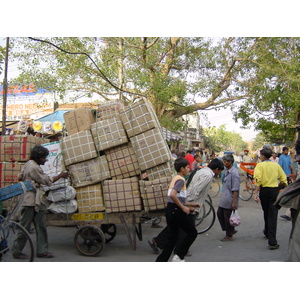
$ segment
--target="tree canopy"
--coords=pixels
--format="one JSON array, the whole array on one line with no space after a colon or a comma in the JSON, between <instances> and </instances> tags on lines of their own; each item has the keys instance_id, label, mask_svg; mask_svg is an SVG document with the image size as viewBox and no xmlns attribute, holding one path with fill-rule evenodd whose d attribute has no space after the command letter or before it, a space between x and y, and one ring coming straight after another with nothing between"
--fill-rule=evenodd
<instances>
[{"instance_id":1,"label":"tree canopy","mask_svg":"<svg viewBox=\"0 0 300 300\"><path fill-rule=\"evenodd\" d=\"M56 92L60 100L71 101L81 97L91 97L95 93L100 101L118 98L127 103L144 97L151 101L163 126L175 130L181 126L181 117L199 110L216 109L231 106L237 120L241 118L245 127L252 123L255 129L270 133L270 137L284 140L288 139L293 131L289 126L295 124L295 113L297 109L299 80L298 69L299 38L241 38L161 37L124 37L102 38L87 37L75 38L14 38L12 42L13 57L19 61L21 73L14 83L23 83L34 82L39 88L48 88Z\"/></svg>"},{"instance_id":2,"label":"tree canopy","mask_svg":"<svg viewBox=\"0 0 300 300\"><path fill-rule=\"evenodd\" d=\"M226 125L224 124L219 127L215 127L205 128L203 129L204 141L207 147L211 149L215 152L218 152L226 150L227 151L231 151L240 152L248 147L247 143L243 141L241 135L237 133L233 132L230 132L226 130Z\"/></svg>"}]
</instances>

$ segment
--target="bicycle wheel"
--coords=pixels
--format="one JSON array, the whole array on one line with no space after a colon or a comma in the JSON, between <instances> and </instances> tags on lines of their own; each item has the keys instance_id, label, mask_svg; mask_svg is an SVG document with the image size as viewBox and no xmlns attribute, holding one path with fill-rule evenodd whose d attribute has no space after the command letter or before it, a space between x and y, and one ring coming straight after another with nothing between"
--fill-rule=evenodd
<instances>
[{"instance_id":1,"label":"bicycle wheel","mask_svg":"<svg viewBox=\"0 0 300 300\"><path fill-rule=\"evenodd\" d=\"M254 190L254 187L252 183L248 180L242 180L240 183L240 185L239 196L242 200L247 201L252 198Z\"/></svg>"},{"instance_id":2,"label":"bicycle wheel","mask_svg":"<svg viewBox=\"0 0 300 300\"><path fill-rule=\"evenodd\" d=\"M34 262L34 246L31 238L29 234L25 228L18 223L13 221L6 223L2 228L0 225L0 261L3 262ZM20 259L14 258L13 252L13 248L15 241L18 237L24 239L25 246L21 252L25 254L29 257L25 259Z\"/></svg>"},{"instance_id":3,"label":"bicycle wheel","mask_svg":"<svg viewBox=\"0 0 300 300\"><path fill-rule=\"evenodd\" d=\"M220 182L215 178L213 178L213 182L212 180L211 186L208 193L209 194L211 198L215 197L219 194L220 190Z\"/></svg>"},{"instance_id":4,"label":"bicycle wheel","mask_svg":"<svg viewBox=\"0 0 300 300\"><path fill-rule=\"evenodd\" d=\"M213 226L215 222L216 216L215 210L212 204L211 204L209 200L205 200L201 208L198 216L197 216L195 224L198 234L201 234L206 232Z\"/></svg>"}]
</instances>

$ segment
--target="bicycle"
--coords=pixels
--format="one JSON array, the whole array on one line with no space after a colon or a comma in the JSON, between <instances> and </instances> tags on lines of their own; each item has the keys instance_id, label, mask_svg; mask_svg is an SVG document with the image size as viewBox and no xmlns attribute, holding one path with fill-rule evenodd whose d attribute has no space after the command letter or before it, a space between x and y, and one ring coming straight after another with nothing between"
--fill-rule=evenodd
<instances>
[{"instance_id":1,"label":"bicycle","mask_svg":"<svg viewBox=\"0 0 300 300\"><path fill-rule=\"evenodd\" d=\"M206 232L214 225L216 217L216 213L212 203L212 199L208 194L207 197L202 205L196 218L195 225L197 229L198 234L202 234Z\"/></svg>"},{"instance_id":2,"label":"bicycle","mask_svg":"<svg viewBox=\"0 0 300 300\"><path fill-rule=\"evenodd\" d=\"M247 173L247 175L246 179L240 181L240 185L239 196L242 200L247 201L252 198L253 194L255 190L255 183L252 175L251 175Z\"/></svg>"},{"instance_id":3,"label":"bicycle","mask_svg":"<svg viewBox=\"0 0 300 300\"><path fill-rule=\"evenodd\" d=\"M240 181L240 185L239 196L241 199L242 200L247 201L252 198L253 194L255 190L255 182L253 178L254 169L249 169L244 166L249 165L255 167L256 165L256 163L241 163L239 167L245 171L246 171L246 179Z\"/></svg>"},{"instance_id":4,"label":"bicycle","mask_svg":"<svg viewBox=\"0 0 300 300\"><path fill-rule=\"evenodd\" d=\"M210 197L212 198L216 197L219 193L221 188L219 180L217 178L213 178L209 192Z\"/></svg>"},{"instance_id":5,"label":"bicycle","mask_svg":"<svg viewBox=\"0 0 300 300\"><path fill-rule=\"evenodd\" d=\"M33 262L35 254L34 247L31 237L27 230L17 222L13 220L20 208L24 197L20 197L16 204L17 205L12 205L12 210L8 211L6 217L0 215L0 262L11 262L15 261L22 262ZM24 240L25 244L23 251L28 257L27 259L18 259L14 258L13 251L14 244L17 237L20 237ZM11 194L7 193L6 194L7 188L18 185L22 186L23 193L27 190L33 189L30 182L21 182L11 186L0 189L5 192L1 193L0 201L4 201L12 198Z\"/></svg>"}]
</instances>

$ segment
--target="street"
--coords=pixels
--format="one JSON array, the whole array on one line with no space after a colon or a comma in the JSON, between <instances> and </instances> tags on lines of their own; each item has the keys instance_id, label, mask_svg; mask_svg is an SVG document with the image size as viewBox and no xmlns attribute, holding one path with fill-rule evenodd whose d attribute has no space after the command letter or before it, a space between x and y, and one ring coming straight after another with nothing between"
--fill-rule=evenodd
<instances>
[{"instance_id":1,"label":"street","mask_svg":"<svg viewBox=\"0 0 300 300\"><path fill-rule=\"evenodd\" d=\"M240 201L239 213L241 217L241 225L235 228L239 231L234 237L234 241L221 242L220 240L225 234L221 230L217 216L214 226L207 232L198 236L191 248L192 256L186 257L186 262L284 262L288 251L288 242L291 229L291 222L279 217L285 212L285 208L280 209L278 215L277 240L280 246L277 250L269 250L267 240L262 233L264 224L261 206L252 199L248 201ZM74 246L74 236L77 230L77 227L58 227L48 226L49 250L56 256L52 259L46 259L36 258L36 261L63 262L154 262L157 254L153 254L148 242L150 240L160 232L161 228L151 228L151 223L142 224L142 242L136 237L136 250L131 250L123 225L117 224L117 233L114 239L105 245L99 254L93 257L81 255ZM215 209L217 209L220 193L213 201ZM163 216L163 222L159 225L165 225L165 220ZM131 224L129 224L129 230L133 230ZM34 233L31 237L35 240Z\"/></svg>"}]
</instances>

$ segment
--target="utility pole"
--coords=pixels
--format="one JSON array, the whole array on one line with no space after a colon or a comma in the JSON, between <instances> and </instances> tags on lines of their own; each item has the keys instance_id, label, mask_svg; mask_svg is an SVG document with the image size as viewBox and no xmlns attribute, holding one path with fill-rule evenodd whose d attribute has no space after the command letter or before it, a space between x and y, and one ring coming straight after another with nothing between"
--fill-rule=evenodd
<instances>
[{"instance_id":1,"label":"utility pole","mask_svg":"<svg viewBox=\"0 0 300 300\"><path fill-rule=\"evenodd\" d=\"M7 97L7 88L8 90L7 84L7 80L8 62L9 42L9 37L7 37L6 40L6 46L5 65L4 75L3 86L3 100L2 119L2 135L5 135L6 131L6 115Z\"/></svg>"}]
</instances>

